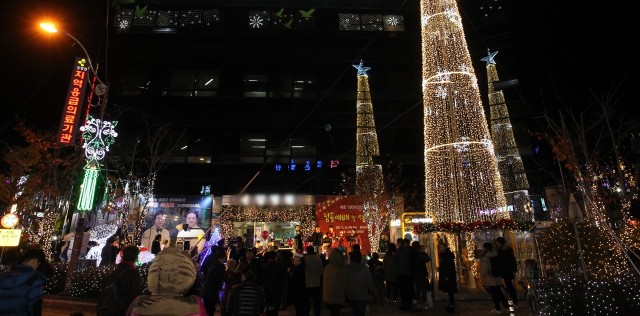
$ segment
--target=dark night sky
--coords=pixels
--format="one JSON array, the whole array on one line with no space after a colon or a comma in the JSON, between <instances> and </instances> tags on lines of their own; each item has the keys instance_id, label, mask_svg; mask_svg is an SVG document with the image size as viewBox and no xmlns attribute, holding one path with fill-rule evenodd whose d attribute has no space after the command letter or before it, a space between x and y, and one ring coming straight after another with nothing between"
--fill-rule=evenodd
<instances>
[{"instance_id":1,"label":"dark night sky","mask_svg":"<svg viewBox=\"0 0 640 316\"><path fill-rule=\"evenodd\" d=\"M631 84L633 72L638 67L630 55L636 51L631 48L633 36L629 34L633 20L631 10L603 5L578 5L561 1L536 1L525 0L517 1L521 16L517 19L520 32L514 40L518 56L506 56L503 52L495 58L500 63L501 58L513 58L516 62L510 64L510 68L498 68L501 78L519 78L526 112L532 116L539 115L545 108L554 109L561 101L578 110L591 100L589 91L606 92L613 86L622 82L620 91L627 108L636 107L638 103L638 94L633 92ZM85 45L94 61L104 68L105 52L105 13L109 1L51 0L42 1L26 0L20 1L3 1L0 5L0 15L3 26L0 31L2 70L0 95L3 112L0 119L0 141L11 142L12 129L18 119L26 121L28 125L51 131L57 130L74 56L82 56L81 51L69 38L48 36L40 31L36 24L44 17L55 18L65 30L76 37ZM484 69L475 69L478 77L486 75ZM473 0L463 0L464 6L475 5ZM472 32L471 26L463 20L466 32ZM417 0L408 0L417 6Z\"/></svg>"}]
</instances>

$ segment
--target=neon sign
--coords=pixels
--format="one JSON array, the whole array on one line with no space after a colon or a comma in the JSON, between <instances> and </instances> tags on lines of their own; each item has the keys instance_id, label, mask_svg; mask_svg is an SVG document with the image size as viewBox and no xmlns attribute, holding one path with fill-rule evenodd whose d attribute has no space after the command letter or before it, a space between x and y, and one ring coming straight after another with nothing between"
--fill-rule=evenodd
<instances>
[{"instance_id":1,"label":"neon sign","mask_svg":"<svg viewBox=\"0 0 640 316\"><path fill-rule=\"evenodd\" d=\"M75 130L79 116L80 111L78 109L82 107L82 103L84 96L84 92L87 81L87 73L89 68L84 65L87 63L86 58L76 57L73 69L66 99L65 100L64 109L58 135L58 142L64 145L69 145L73 144L76 134Z\"/></svg>"}]
</instances>

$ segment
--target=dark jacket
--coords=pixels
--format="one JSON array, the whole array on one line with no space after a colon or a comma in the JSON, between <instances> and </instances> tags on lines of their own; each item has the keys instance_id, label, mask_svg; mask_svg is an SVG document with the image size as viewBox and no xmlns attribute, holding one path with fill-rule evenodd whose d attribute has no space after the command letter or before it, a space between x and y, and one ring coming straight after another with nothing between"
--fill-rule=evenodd
<instances>
[{"instance_id":1,"label":"dark jacket","mask_svg":"<svg viewBox=\"0 0 640 316\"><path fill-rule=\"evenodd\" d=\"M443 253L439 254L439 265L438 269L439 275L439 281L438 286L440 291L450 293L457 293L457 280L455 264L455 255L451 252L449 248L446 248Z\"/></svg>"},{"instance_id":2,"label":"dark jacket","mask_svg":"<svg viewBox=\"0 0 640 316\"><path fill-rule=\"evenodd\" d=\"M429 256L424 252L416 252L412 254L411 261L411 272L413 279L427 279L428 275L427 263L431 260Z\"/></svg>"},{"instance_id":3,"label":"dark jacket","mask_svg":"<svg viewBox=\"0 0 640 316\"><path fill-rule=\"evenodd\" d=\"M226 268L224 264L218 260L213 260L207 272L207 274L199 296L203 299L205 307L208 313L212 315L215 308L215 304L220 303L219 293L222 289L225 273Z\"/></svg>"},{"instance_id":4,"label":"dark jacket","mask_svg":"<svg viewBox=\"0 0 640 316\"><path fill-rule=\"evenodd\" d=\"M259 316L264 311L265 305L265 297L263 288L250 281L246 281L234 286L229 295L227 306L227 311L228 315L237 316Z\"/></svg>"},{"instance_id":5,"label":"dark jacket","mask_svg":"<svg viewBox=\"0 0 640 316\"><path fill-rule=\"evenodd\" d=\"M0 315L7 316L30 315L41 315L43 291L43 286L47 279L43 273L36 271L29 265L18 264L11 269L0 276Z\"/></svg>"},{"instance_id":6,"label":"dark jacket","mask_svg":"<svg viewBox=\"0 0 640 316\"><path fill-rule=\"evenodd\" d=\"M267 304L280 304L283 291L284 282L287 274L286 269L282 263L275 260L268 261L264 266L263 271L263 285L265 292Z\"/></svg>"},{"instance_id":7,"label":"dark jacket","mask_svg":"<svg viewBox=\"0 0 640 316\"><path fill-rule=\"evenodd\" d=\"M142 279L138 270L133 268L125 262L120 262L114 271L105 278L103 286L115 282L118 294L122 298L123 308L120 312L113 315L125 315L130 303L139 295L143 292Z\"/></svg>"},{"instance_id":8,"label":"dark jacket","mask_svg":"<svg viewBox=\"0 0 640 316\"><path fill-rule=\"evenodd\" d=\"M513 279L515 274L517 271L517 262L513 250L509 245L505 245L497 249L497 256L499 263L500 270L499 274L502 278L507 279Z\"/></svg>"},{"instance_id":9,"label":"dark jacket","mask_svg":"<svg viewBox=\"0 0 640 316\"><path fill-rule=\"evenodd\" d=\"M106 266L111 264L115 264L116 258L118 252L118 248L110 244L106 244L103 248L101 252L101 259L99 267L100 266Z\"/></svg>"}]
</instances>

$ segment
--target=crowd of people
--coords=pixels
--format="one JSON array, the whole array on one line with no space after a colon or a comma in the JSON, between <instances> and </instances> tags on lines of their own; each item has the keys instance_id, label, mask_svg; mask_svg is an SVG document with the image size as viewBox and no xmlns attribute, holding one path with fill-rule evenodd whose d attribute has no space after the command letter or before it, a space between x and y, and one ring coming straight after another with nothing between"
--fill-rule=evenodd
<instances>
[{"instance_id":1,"label":"crowd of people","mask_svg":"<svg viewBox=\"0 0 640 316\"><path fill-rule=\"evenodd\" d=\"M239 237L227 246L223 238L211 248L211 253L199 266L182 248L168 247L161 250L150 265L145 290L142 277L135 265L140 251L136 245L127 245L122 248L120 261L113 272L105 278L96 311L98 316L117 315L214 315L218 309L222 315L258 315L277 316L279 311L292 308L298 316L320 316L323 309L327 309L332 316L340 315L341 309L350 307L352 315L365 315L367 303L399 303L398 308L403 311L424 310L432 307L431 293L434 289L429 280L428 264L431 259L419 242L398 238L395 244L390 244L382 259L378 252L365 257L356 243L347 254L337 247L329 249L328 254L317 252L318 246L309 245L302 252L272 249L260 252L255 248L246 249L243 238ZM40 315L44 286L51 268L42 249L34 248L26 251L14 267L0 277L0 298L16 304L0 304L0 314L13 315L18 309L28 311L28 315ZM492 243L484 243L480 257L480 280L496 305L492 313L500 314L503 307L508 308L507 296L518 306L513 280L516 266L513 251L500 236ZM457 291L457 278L454 253L443 243L438 243L438 290L449 295L449 303L445 311L452 313L455 309L454 295ZM115 264L111 259L113 251L107 251L104 260L105 264ZM108 288L113 288L118 297L108 297ZM507 295L502 292L503 283L506 287ZM114 238L112 246L118 247Z\"/></svg>"},{"instance_id":2,"label":"crowd of people","mask_svg":"<svg viewBox=\"0 0 640 316\"><path fill-rule=\"evenodd\" d=\"M256 248L246 249L243 239L239 238L227 248L222 241L212 249L212 254L203 263L201 269L204 276L204 283L200 293L209 316L218 310L224 315L239 315L235 312L242 308L242 315L257 315L261 312L267 315L278 315L280 310L293 308L296 315L320 315L323 309L328 309L331 315L339 315L343 307L350 306L352 315L364 315L367 304L387 302L395 303L400 296L400 310L426 310L430 304L428 292L432 290L429 280L428 264L431 259L419 242L401 238L389 247L382 260L378 253L372 253L370 258L362 253L359 244L354 244L346 254L340 247L331 247L327 253L318 253L318 245L309 245L302 252L269 250L260 252Z\"/></svg>"}]
</instances>

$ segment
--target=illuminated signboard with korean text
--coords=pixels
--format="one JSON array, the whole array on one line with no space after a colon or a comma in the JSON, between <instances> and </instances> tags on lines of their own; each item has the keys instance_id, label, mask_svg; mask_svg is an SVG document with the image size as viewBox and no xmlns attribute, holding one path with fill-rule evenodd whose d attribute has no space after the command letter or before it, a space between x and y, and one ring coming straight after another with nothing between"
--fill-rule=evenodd
<instances>
[{"instance_id":1,"label":"illuminated signboard with korean text","mask_svg":"<svg viewBox=\"0 0 640 316\"><path fill-rule=\"evenodd\" d=\"M76 57L72 72L68 92L65 101L63 113L58 135L58 140L60 144L67 145L73 144L75 137L76 131L75 131L81 110L85 87L87 82L88 64L85 58Z\"/></svg>"}]
</instances>

